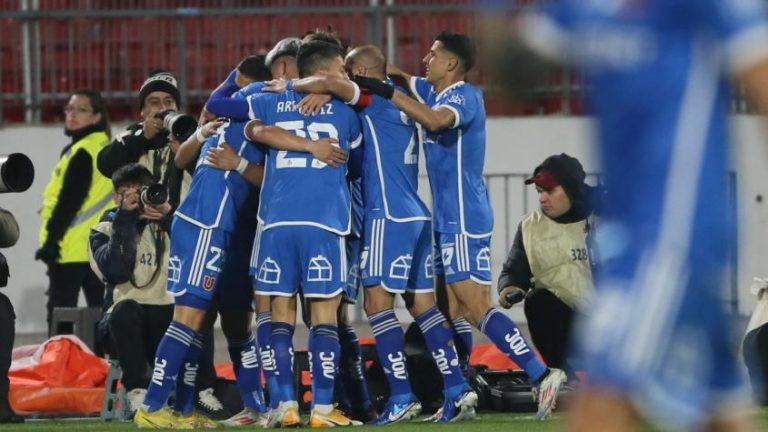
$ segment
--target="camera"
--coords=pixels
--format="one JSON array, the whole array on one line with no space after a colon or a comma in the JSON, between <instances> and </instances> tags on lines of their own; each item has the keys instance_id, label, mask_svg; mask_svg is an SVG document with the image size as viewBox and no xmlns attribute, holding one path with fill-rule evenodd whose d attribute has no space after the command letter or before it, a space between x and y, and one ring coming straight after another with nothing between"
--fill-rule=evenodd
<instances>
[{"instance_id":1,"label":"camera","mask_svg":"<svg viewBox=\"0 0 768 432\"><path fill-rule=\"evenodd\" d=\"M157 114L156 117L162 120L164 129L168 131L174 139L180 142L184 142L188 138L197 130L197 121L191 116L177 112L173 110L167 110Z\"/></svg>"},{"instance_id":2,"label":"camera","mask_svg":"<svg viewBox=\"0 0 768 432\"><path fill-rule=\"evenodd\" d=\"M0 155L0 193L17 192L24 192L30 187L34 179L34 167L31 160L25 155L20 153L13 153L6 155Z\"/></svg>"},{"instance_id":3,"label":"camera","mask_svg":"<svg viewBox=\"0 0 768 432\"><path fill-rule=\"evenodd\" d=\"M143 186L140 190L140 198L141 204L145 206L148 205L155 206L164 204L168 200L168 195L166 187L161 184L157 183L147 186Z\"/></svg>"}]
</instances>

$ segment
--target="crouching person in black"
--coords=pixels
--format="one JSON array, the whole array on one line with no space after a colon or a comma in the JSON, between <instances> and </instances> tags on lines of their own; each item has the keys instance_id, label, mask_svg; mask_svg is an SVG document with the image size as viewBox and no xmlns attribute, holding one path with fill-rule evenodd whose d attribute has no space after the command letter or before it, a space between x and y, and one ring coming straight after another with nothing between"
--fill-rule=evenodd
<instances>
[{"instance_id":1,"label":"crouching person in black","mask_svg":"<svg viewBox=\"0 0 768 432\"><path fill-rule=\"evenodd\" d=\"M166 203L155 205L142 203L141 189L154 183L152 173L145 167L137 163L130 163L115 171L112 177L113 187L113 200L118 207L105 213L100 222L91 229L89 240L89 255L91 267L106 283L106 292L104 302L105 314L99 325L99 332L110 354L117 357L123 372L122 378L133 412L140 406L148 385L149 372L159 342L171 321L173 313L173 300L166 290L171 205Z\"/></svg>"},{"instance_id":2,"label":"crouching person in black","mask_svg":"<svg viewBox=\"0 0 768 432\"><path fill-rule=\"evenodd\" d=\"M15 334L15 314L13 306L8 297L0 292L0 423L22 423L24 419L13 411L8 401L9 389L9 382L8 373L10 366ZM12 247L19 239L19 228L15 218L10 212L0 208L0 248ZM0 288L7 284L9 273L5 258L0 253Z\"/></svg>"}]
</instances>

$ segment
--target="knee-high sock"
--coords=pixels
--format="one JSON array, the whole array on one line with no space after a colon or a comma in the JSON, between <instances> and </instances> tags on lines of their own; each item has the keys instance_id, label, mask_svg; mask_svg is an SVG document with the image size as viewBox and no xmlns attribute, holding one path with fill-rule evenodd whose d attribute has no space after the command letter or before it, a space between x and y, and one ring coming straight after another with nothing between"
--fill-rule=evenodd
<instances>
[{"instance_id":1,"label":"knee-high sock","mask_svg":"<svg viewBox=\"0 0 768 432\"><path fill-rule=\"evenodd\" d=\"M232 339L228 339L228 349L234 366L236 361L238 366L235 370L236 378L242 401L245 407L260 412L266 411L264 404L261 380L261 371L258 352L256 347L254 335L250 331L245 338Z\"/></svg>"},{"instance_id":2,"label":"knee-high sock","mask_svg":"<svg viewBox=\"0 0 768 432\"><path fill-rule=\"evenodd\" d=\"M468 389L468 385L461 370L455 348L449 344L453 336L452 331L444 316L437 308L433 307L414 319L419 326L425 338L426 343L442 376L444 384L444 393L446 398L454 398Z\"/></svg>"},{"instance_id":3,"label":"knee-high sock","mask_svg":"<svg viewBox=\"0 0 768 432\"><path fill-rule=\"evenodd\" d=\"M309 337L310 361L311 369L313 406L324 411L332 409L334 384L339 363L340 349L337 326L330 324L319 324L312 327Z\"/></svg>"},{"instance_id":4,"label":"knee-high sock","mask_svg":"<svg viewBox=\"0 0 768 432\"><path fill-rule=\"evenodd\" d=\"M454 343L458 356L463 375L466 377L468 370L470 357L473 347L472 328L468 321L463 317L459 317L452 320L451 324L455 333L453 336Z\"/></svg>"},{"instance_id":5,"label":"knee-high sock","mask_svg":"<svg viewBox=\"0 0 768 432\"><path fill-rule=\"evenodd\" d=\"M390 398L399 399L412 398L412 389L409 382L404 344L404 332L392 308L372 314L368 318L376 343L377 354L385 372L390 389Z\"/></svg>"},{"instance_id":6,"label":"knee-high sock","mask_svg":"<svg viewBox=\"0 0 768 432\"><path fill-rule=\"evenodd\" d=\"M495 308L490 308L485 314L478 327L496 346L518 365L524 369L528 375L531 382L536 383L545 375L548 369L544 364L536 355L529 345L516 325L510 318Z\"/></svg>"},{"instance_id":7,"label":"knee-high sock","mask_svg":"<svg viewBox=\"0 0 768 432\"><path fill-rule=\"evenodd\" d=\"M257 313L256 326L257 341L262 369L269 394L269 404L272 409L276 408L281 398L279 394L280 390L275 373L275 362L272 350L271 340L272 326L272 316L271 312Z\"/></svg>"},{"instance_id":8,"label":"knee-high sock","mask_svg":"<svg viewBox=\"0 0 768 432\"><path fill-rule=\"evenodd\" d=\"M200 364L200 360L203 350L203 334L197 333L188 351L183 365L180 369L176 382L176 397L174 403L174 410L183 414L188 414L193 410L194 406L196 383Z\"/></svg>"},{"instance_id":9,"label":"knee-high sock","mask_svg":"<svg viewBox=\"0 0 768 432\"><path fill-rule=\"evenodd\" d=\"M296 401L296 394L294 385L293 362L293 346L292 339L294 330L294 326L283 322L272 322L272 328L271 343L274 356L276 381L279 388L278 394L279 398L278 402L283 401Z\"/></svg>"},{"instance_id":10,"label":"knee-high sock","mask_svg":"<svg viewBox=\"0 0 768 432\"><path fill-rule=\"evenodd\" d=\"M346 324L339 327L339 337L341 348L341 354L340 365L341 375L348 394L351 399L353 409L360 411L366 411L372 408L370 398L364 373L364 367L362 357L362 351L358 337L353 327Z\"/></svg>"},{"instance_id":11,"label":"knee-high sock","mask_svg":"<svg viewBox=\"0 0 768 432\"><path fill-rule=\"evenodd\" d=\"M155 357L153 372L144 402L150 413L164 407L176 381L177 376L186 357L191 344L197 333L186 325L173 321L169 326L159 344Z\"/></svg>"}]
</instances>

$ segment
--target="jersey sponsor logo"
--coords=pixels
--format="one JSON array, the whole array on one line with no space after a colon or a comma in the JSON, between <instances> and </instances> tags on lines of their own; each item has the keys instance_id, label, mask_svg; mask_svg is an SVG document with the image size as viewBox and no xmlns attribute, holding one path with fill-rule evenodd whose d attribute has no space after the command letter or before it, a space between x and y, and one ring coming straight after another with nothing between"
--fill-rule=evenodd
<instances>
[{"instance_id":1,"label":"jersey sponsor logo","mask_svg":"<svg viewBox=\"0 0 768 432\"><path fill-rule=\"evenodd\" d=\"M152 382L158 386L162 386L164 380L165 372L165 368L168 362L164 359L156 358L153 370L152 377Z\"/></svg>"},{"instance_id":2,"label":"jersey sponsor logo","mask_svg":"<svg viewBox=\"0 0 768 432\"><path fill-rule=\"evenodd\" d=\"M505 335L505 340L509 345L510 349L514 352L515 355L522 355L531 352L527 344L520 333L519 329L515 328L513 333L509 333Z\"/></svg>"},{"instance_id":3,"label":"jersey sponsor logo","mask_svg":"<svg viewBox=\"0 0 768 432\"><path fill-rule=\"evenodd\" d=\"M488 247L483 247L478 253L476 257L476 266L478 271L491 271L490 256L490 251Z\"/></svg>"},{"instance_id":4,"label":"jersey sponsor logo","mask_svg":"<svg viewBox=\"0 0 768 432\"><path fill-rule=\"evenodd\" d=\"M257 280L260 282L270 284L278 284L280 280L281 269L277 262L270 257L266 257L260 266Z\"/></svg>"},{"instance_id":5,"label":"jersey sponsor logo","mask_svg":"<svg viewBox=\"0 0 768 432\"><path fill-rule=\"evenodd\" d=\"M168 269L168 282L177 283L180 281L181 271L181 261L178 256L174 256L169 258Z\"/></svg>"},{"instance_id":6,"label":"jersey sponsor logo","mask_svg":"<svg viewBox=\"0 0 768 432\"><path fill-rule=\"evenodd\" d=\"M333 268L329 260L324 255L318 255L311 258L308 267L307 281L312 282L322 282L331 281L332 279Z\"/></svg>"}]
</instances>

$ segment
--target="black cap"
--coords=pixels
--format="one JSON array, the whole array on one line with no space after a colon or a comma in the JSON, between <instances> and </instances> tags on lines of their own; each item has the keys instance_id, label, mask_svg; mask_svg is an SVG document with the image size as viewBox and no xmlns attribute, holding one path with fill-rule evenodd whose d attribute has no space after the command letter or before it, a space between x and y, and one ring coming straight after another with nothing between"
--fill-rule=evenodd
<instances>
[{"instance_id":1,"label":"black cap","mask_svg":"<svg viewBox=\"0 0 768 432\"><path fill-rule=\"evenodd\" d=\"M557 185L561 185L572 200L577 197L581 196L584 182L586 176L582 164L575 158L563 153L551 156L544 160L534 171L533 176L525 180L525 184L530 184L535 183L547 189ZM550 180L555 179L556 185Z\"/></svg>"},{"instance_id":2,"label":"black cap","mask_svg":"<svg viewBox=\"0 0 768 432\"><path fill-rule=\"evenodd\" d=\"M176 78L171 74L167 72L158 72L147 78L142 85L139 92L140 108L143 108L145 100L150 93L158 91L166 92L172 96L176 102L176 106L180 108L180 93L178 89L178 84Z\"/></svg>"}]
</instances>

